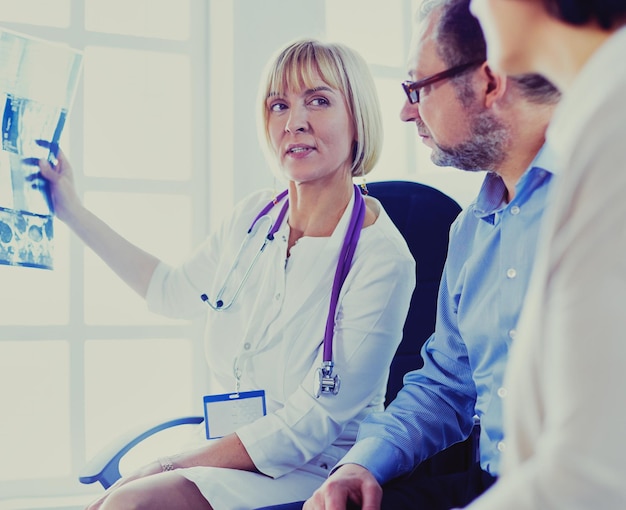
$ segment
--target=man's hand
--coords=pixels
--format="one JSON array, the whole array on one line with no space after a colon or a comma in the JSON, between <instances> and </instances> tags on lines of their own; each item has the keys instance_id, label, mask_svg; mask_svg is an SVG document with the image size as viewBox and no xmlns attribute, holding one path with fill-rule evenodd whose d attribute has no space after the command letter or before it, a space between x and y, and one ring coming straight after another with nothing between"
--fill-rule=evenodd
<instances>
[{"instance_id":1,"label":"man's hand","mask_svg":"<svg viewBox=\"0 0 626 510\"><path fill-rule=\"evenodd\" d=\"M345 464L332 474L304 505L303 510L345 510L348 501L352 501L361 505L362 510L379 510L382 497L382 489L372 474L362 466L355 464Z\"/></svg>"}]
</instances>

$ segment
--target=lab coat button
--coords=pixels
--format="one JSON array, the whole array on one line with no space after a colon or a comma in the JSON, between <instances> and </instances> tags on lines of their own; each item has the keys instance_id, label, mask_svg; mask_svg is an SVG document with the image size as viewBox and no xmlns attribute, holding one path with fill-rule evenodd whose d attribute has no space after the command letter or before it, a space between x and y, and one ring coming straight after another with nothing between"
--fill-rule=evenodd
<instances>
[{"instance_id":1,"label":"lab coat button","mask_svg":"<svg viewBox=\"0 0 626 510\"><path fill-rule=\"evenodd\" d=\"M513 268L511 268L507 270L506 274L507 278L512 279L516 278L517 274L516 270Z\"/></svg>"},{"instance_id":2,"label":"lab coat button","mask_svg":"<svg viewBox=\"0 0 626 510\"><path fill-rule=\"evenodd\" d=\"M244 345L244 349L247 350L249 350L251 348L251 344L248 342L247 341Z\"/></svg>"},{"instance_id":3,"label":"lab coat button","mask_svg":"<svg viewBox=\"0 0 626 510\"><path fill-rule=\"evenodd\" d=\"M516 337L517 333L516 329L511 329L508 334L509 334L509 336L513 341Z\"/></svg>"},{"instance_id":4,"label":"lab coat button","mask_svg":"<svg viewBox=\"0 0 626 510\"><path fill-rule=\"evenodd\" d=\"M506 445L504 441L501 441L497 443L497 447L498 451L503 452L506 450Z\"/></svg>"},{"instance_id":5,"label":"lab coat button","mask_svg":"<svg viewBox=\"0 0 626 510\"><path fill-rule=\"evenodd\" d=\"M506 397L508 393L508 390L504 387L500 387L497 391L497 395L502 399Z\"/></svg>"},{"instance_id":6,"label":"lab coat button","mask_svg":"<svg viewBox=\"0 0 626 510\"><path fill-rule=\"evenodd\" d=\"M279 294L278 292L275 296L275 300L278 301L280 300L281 296L280 292Z\"/></svg>"}]
</instances>

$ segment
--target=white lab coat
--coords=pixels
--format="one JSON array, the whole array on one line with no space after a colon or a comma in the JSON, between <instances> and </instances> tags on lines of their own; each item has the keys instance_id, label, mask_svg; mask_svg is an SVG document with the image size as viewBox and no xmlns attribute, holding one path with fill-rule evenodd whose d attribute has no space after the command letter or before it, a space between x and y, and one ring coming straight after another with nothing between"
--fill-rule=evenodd
<instances>
[{"instance_id":1,"label":"white lab coat","mask_svg":"<svg viewBox=\"0 0 626 510\"><path fill-rule=\"evenodd\" d=\"M265 475L213 468L195 468L184 471L216 509L252 508L297 499L306 499L324 480L329 470L354 442L360 421L370 412L382 410L389 365L399 342L415 282L415 264L404 240L382 208L376 222L362 231L352 266L339 295L333 350L336 374L341 377L341 389L336 396L323 395L316 399L313 394L315 372L322 362L322 343L336 264L352 209L352 201L330 238L301 238L285 259L289 229L286 219L261 256L231 309L223 312L211 311L199 298L204 292L212 299L220 289L254 217L273 196L268 192L259 192L245 199L217 233L209 238L184 265L176 269L159 266L149 286L148 301L151 310L177 317L208 310L205 344L211 379L207 386L208 393L234 392L236 382L233 367L241 369L241 391L265 389L267 401L267 415L239 429L237 433L256 466ZM257 233L245 249L230 288L236 288L268 229L269 222L260 224ZM269 214L274 219L281 208L278 204Z\"/></svg>"}]
</instances>

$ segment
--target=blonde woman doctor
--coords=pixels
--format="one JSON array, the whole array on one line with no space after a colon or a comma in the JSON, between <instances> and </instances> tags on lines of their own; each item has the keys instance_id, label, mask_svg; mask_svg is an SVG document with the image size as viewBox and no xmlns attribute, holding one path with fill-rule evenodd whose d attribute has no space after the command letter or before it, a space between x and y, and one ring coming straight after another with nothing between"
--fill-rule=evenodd
<instances>
[{"instance_id":1,"label":"blonde woman doctor","mask_svg":"<svg viewBox=\"0 0 626 510\"><path fill-rule=\"evenodd\" d=\"M261 127L269 154L287 183L286 194L260 191L244 199L220 228L179 267L173 268L119 236L81 204L74 189L71 166L61 151L56 166L39 161L41 173L50 181L56 214L129 285L146 299L151 310L175 317L207 313L205 341L207 362L210 370L209 395L264 390L267 413L219 439L205 440L199 447L150 464L117 482L89 509L246 509L305 499L325 480L329 470L354 443L359 423L368 414L383 407L389 365L399 343L415 281L415 263L403 239L378 201L361 194L352 178L368 174L377 161L382 141L381 122L373 80L362 57L342 45L305 40L287 45L270 63L260 96ZM330 330L332 359L328 365L328 340Z\"/></svg>"}]
</instances>

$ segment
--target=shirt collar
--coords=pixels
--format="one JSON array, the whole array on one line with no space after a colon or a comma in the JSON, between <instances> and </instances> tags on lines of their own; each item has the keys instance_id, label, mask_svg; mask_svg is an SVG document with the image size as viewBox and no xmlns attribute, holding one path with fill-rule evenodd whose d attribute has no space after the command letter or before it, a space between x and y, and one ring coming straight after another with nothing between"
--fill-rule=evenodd
<instances>
[{"instance_id":1,"label":"shirt collar","mask_svg":"<svg viewBox=\"0 0 626 510\"><path fill-rule=\"evenodd\" d=\"M509 205L506 201L507 191L503 179L497 174L493 172L488 172L485 178L473 207L476 217L484 219L489 219L496 213ZM536 180L530 178L539 172L553 173L555 157L554 151L545 143L537 154L516 185L516 202L517 197L527 195L526 190L529 186L536 186Z\"/></svg>"},{"instance_id":2,"label":"shirt collar","mask_svg":"<svg viewBox=\"0 0 626 510\"><path fill-rule=\"evenodd\" d=\"M506 205L505 199L507 191L504 182L499 175L493 172L488 172L485 177L478 195L474 204L473 211L476 216L483 219L493 214Z\"/></svg>"}]
</instances>

